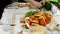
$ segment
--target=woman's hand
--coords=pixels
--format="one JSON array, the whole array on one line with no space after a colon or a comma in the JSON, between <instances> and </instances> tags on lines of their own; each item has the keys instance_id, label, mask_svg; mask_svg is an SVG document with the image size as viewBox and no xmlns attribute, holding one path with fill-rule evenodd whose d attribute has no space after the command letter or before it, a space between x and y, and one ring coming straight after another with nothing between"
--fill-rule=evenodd
<instances>
[{"instance_id":1,"label":"woman's hand","mask_svg":"<svg viewBox=\"0 0 60 34\"><path fill-rule=\"evenodd\" d=\"M24 0L34 5L39 8L41 8L43 4L44 6L47 1L48 3L48 0L42 0L42 2L38 2L34 0ZM42 3L42 4L41 5L41 3Z\"/></svg>"},{"instance_id":2,"label":"woman's hand","mask_svg":"<svg viewBox=\"0 0 60 34\"><path fill-rule=\"evenodd\" d=\"M26 1L39 8L43 6L42 5L41 3L34 0L24 0Z\"/></svg>"},{"instance_id":3,"label":"woman's hand","mask_svg":"<svg viewBox=\"0 0 60 34\"><path fill-rule=\"evenodd\" d=\"M31 1L31 4L35 5L36 7L41 8L42 6L43 5L39 2L35 1Z\"/></svg>"}]
</instances>

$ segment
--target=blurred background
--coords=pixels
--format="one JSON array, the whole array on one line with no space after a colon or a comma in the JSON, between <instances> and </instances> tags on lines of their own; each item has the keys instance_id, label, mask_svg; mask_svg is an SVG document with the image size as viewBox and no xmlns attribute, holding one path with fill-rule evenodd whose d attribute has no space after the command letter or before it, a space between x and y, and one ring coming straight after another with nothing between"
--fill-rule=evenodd
<instances>
[{"instance_id":1,"label":"blurred background","mask_svg":"<svg viewBox=\"0 0 60 34\"><path fill-rule=\"evenodd\" d=\"M2 16L3 11L4 13L4 8L8 5L16 1L16 2L23 3L28 3L22 0L0 0L0 20ZM60 9L60 0L51 0L49 1L55 5ZM42 0L35 0L39 2Z\"/></svg>"}]
</instances>

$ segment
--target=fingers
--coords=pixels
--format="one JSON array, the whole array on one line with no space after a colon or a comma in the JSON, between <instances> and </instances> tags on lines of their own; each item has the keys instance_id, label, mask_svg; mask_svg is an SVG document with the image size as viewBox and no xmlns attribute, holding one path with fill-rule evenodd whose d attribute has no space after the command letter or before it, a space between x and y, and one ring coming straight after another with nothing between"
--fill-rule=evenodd
<instances>
[{"instance_id":1,"label":"fingers","mask_svg":"<svg viewBox=\"0 0 60 34\"><path fill-rule=\"evenodd\" d=\"M48 2L48 0L42 0L43 5L45 5L46 2Z\"/></svg>"},{"instance_id":2,"label":"fingers","mask_svg":"<svg viewBox=\"0 0 60 34\"><path fill-rule=\"evenodd\" d=\"M43 7L42 6L42 4L40 2L34 1L30 3L39 8Z\"/></svg>"},{"instance_id":3,"label":"fingers","mask_svg":"<svg viewBox=\"0 0 60 34\"><path fill-rule=\"evenodd\" d=\"M35 6L39 8L43 7L42 6L42 4L40 3L35 3Z\"/></svg>"},{"instance_id":4,"label":"fingers","mask_svg":"<svg viewBox=\"0 0 60 34\"><path fill-rule=\"evenodd\" d=\"M42 2L44 6L45 4L45 0L41 0L44 2Z\"/></svg>"},{"instance_id":5,"label":"fingers","mask_svg":"<svg viewBox=\"0 0 60 34\"><path fill-rule=\"evenodd\" d=\"M45 2L48 2L50 0L45 0Z\"/></svg>"}]
</instances>

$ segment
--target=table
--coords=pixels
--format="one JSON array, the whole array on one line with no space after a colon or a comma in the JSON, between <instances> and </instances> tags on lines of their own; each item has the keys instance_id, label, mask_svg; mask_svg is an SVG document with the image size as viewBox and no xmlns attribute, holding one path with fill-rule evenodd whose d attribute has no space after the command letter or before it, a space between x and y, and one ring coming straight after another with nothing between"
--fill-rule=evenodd
<instances>
[{"instance_id":1,"label":"table","mask_svg":"<svg viewBox=\"0 0 60 34\"><path fill-rule=\"evenodd\" d=\"M24 7L24 8L12 9L5 9L3 14L2 17L1 22L4 24L9 24L7 25L11 24L15 24L15 18L16 14L21 14L21 15L29 11L29 7ZM9 34L14 34L14 26L11 26L10 31L4 33ZM20 29L20 28L19 27L19 29ZM3 32L3 31L2 30L2 32Z\"/></svg>"},{"instance_id":2,"label":"table","mask_svg":"<svg viewBox=\"0 0 60 34\"><path fill-rule=\"evenodd\" d=\"M3 26L1 24L0 27L0 34L9 34L13 34L13 27L12 25L10 31L7 31L7 32L3 30ZM11 30L11 33L10 32Z\"/></svg>"},{"instance_id":3,"label":"table","mask_svg":"<svg viewBox=\"0 0 60 34\"><path fill-rule=\"evenodd\" d=\"M19 9L6 9L4 10L5 12L3 13L3 16L1 20L4 24L8 23L7 24L15 24L14 20L16 19L12 20L12 16L14 16L13 18L16 17L14 16L15 14L14 13L16 13L17 14L18 13L19 14L19 13L22 13L23 15L24 11L28 12L29 11L29 9L27 9L26 7L25 8L19 8ZM2 25L0 25L0 32L1 34L13 34L14 31L14 26L11 26L11 28L10 28L11 30L7 32L5 32L3 31L3 26ZM54 16L53 16L57 23L60 24L60 21L59 20L60 20L60 11L58 9L56 14L54 14ZM25 10L26 8L27 10ZM8 20L7 18L9 18ZM11 31L12 33L10 33ZM18 11L16 12L16 11ZM3 21L3 20L5 20ZM56 9L55 9L56 10ZM9 17L8 17L9 16ZM57 19L58 18L58 19ZM6 20L7 19L7 20ZM59 22L58 22L59 21ZM9 22L9 23L8 22Z\"/></svg>"}]
</instances>

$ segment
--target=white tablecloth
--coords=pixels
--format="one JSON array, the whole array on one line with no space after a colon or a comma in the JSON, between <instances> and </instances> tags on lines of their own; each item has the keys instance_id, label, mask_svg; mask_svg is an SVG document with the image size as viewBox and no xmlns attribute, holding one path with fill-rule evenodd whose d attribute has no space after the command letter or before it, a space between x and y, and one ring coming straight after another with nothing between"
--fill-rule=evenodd
<instances>
[{"instance_id":1,"label":"white tablecloth","mask_svg":"<svg viewBox=\"0 0 60 34\"><path fill-rule=\"evenodd\" d=\"M1 23L6 24L11 24L12 20L12 18L14 15L14 14L18 13L20 16L20 13L22 17L23 15L24 14L29 11L29 7L24 7L24 8L12 9L5 9L3 15L2 16ZM13 28L15 28L18 29L14 31L20 31L21 29L20 28L20 24L19 23L17 19L18 19L20 18L16 18L17 21L16 23L16 21L15 20L16 24L16 26ZM1 27L2 27L0 30L1 33L4 34L6 33L7 34L11 33L10 32L10 31L7 32L3 31L3 26L0 26ZM18 22L18 23L17 25L17 22ZM16 16L16 15L15 14L15 16ZM18 28L16 28L16 27L17 27ZM2 30L2 31L1 32L1 30ZM15 32L15 34L16 34L16 33Z\"/></svg>"},{"instance_id":2,"label":"white tablecloth","mask_svg":"<svg viewBox=\"0 0 60 34\"><path fill-rule=\"evenodd\" d=\"M5 32L3 29L3 27L4 26L0 25L0 34L9 34L11 32L7 31L9 32Z\"/></svg>"}]
</instances>

